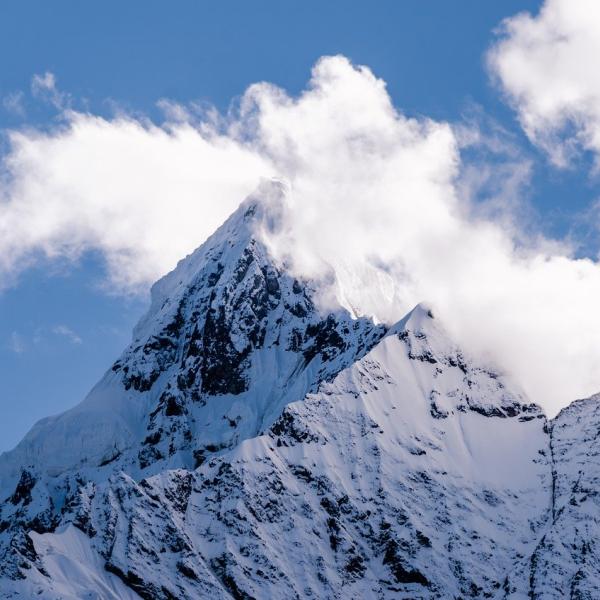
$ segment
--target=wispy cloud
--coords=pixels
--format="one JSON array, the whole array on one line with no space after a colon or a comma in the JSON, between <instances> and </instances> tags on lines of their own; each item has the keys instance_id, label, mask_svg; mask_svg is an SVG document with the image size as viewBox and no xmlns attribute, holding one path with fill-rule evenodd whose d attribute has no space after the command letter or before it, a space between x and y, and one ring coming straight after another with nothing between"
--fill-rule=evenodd
<instances>
[{"instance_id":1,"label":"wispy cloud","mask_svg":"<svg viewBox=\"0 0 600 600\"><path fill-rule=\"evenodd\" d=\"M73 344L78 345L82 344L83 342L82 338L72 329L66 325L62 324L58 324L52 328L52 332L56 335L61 336L65 338Z\"/></svg>"},{"instance_id":2,"label":"wispy cloud","mask_svg":"<svg viewBox=\"0 0 600 600\"><path fill-rule=\"evenodd\" d=\"M17 116L24 117L26 113L24 102L24 93L21 91L15 91L4 96L2 100L2 105L5 110L12 114Z\"/></svg>"},{"instance_id":3,"label":"wispy cloud","mask_svg":"<svg viewBox=\"0 0 600 600\"><path fill-rule=\"evenodd\" d=\"M69 108L71 104L71 97L68 93L60 91L57 86L57 81L55 75L48 71L42 74L36 74L32 77L31 84L31 92L34 97L49 103L59 110L63 110Z\"/></svg>"},{"instance_id":4,"label":"wispy cloud","mask_svg":"<svg viewBox=\"0 0 600 600\"><path fill-rule=\"evenodd\" d=\"M9 337L8 347L13 353L18 354L23 354L26 350L26 345L24 337L14 330Z\"/></svg>"}]
</instances>

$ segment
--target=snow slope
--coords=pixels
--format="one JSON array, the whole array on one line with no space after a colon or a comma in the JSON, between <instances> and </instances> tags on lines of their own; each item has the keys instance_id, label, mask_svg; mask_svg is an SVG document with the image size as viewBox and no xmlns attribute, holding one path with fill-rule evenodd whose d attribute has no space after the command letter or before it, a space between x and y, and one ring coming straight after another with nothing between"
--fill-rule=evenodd
<instances>
[{"instance_id":1,"label":"snow slope","mask_svg":"<svg viewBox=\"0 0 600 600\"><path fill-rule=\"evenodd\" d=\"M208 241L153 287L152 308L135 329L133 342L79 407L37 424L15 450L0 456L0 589L6 598L178 598L332 598L598 597L596 439L600 426L598 397L574 403L551 422L502 373L456 347L430 309L421 304L393 327L381 326L349 309L343 292L338 305L323 313L318 300L325 285L340 288L334 272L327 281L299 281L271 259L259 231L276 226L285 202L285 185L273 182L264 184Z\"/></svg>"}]
</instances>

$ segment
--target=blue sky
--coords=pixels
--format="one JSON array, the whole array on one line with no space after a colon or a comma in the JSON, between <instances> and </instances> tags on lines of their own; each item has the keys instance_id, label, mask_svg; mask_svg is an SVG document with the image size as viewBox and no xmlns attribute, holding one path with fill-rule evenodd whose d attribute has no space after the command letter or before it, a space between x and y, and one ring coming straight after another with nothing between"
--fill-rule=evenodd
<instances>
[{"instance_id":1,"label":"blue sky","mask_svg":"<svg viewBox=\"0 0 600 600\"><path fill-rule=\"evenodd\" d=\"M0 103L0 127L4 132L34 127L50 131L60 121L57 107L32 91L32 77L53 73L59 93L67 95L76 109L110 117L117 106L133 114L162 118L156 103L165 97L181 104L197 101L213 104L222 112L255 81L271 81L295 96L305 87L312 66L321 55L345 54L354 64L365 64L386 83L395 106L408 116L425 116L438 121L458 122L473 115L504 128L504 134L532 165L532 175L525 192L540 230L550 236L579 235L582 254L597 252L595 236L581 215L597 197L598 183L590 173L591 156L583 152L575 166L565 169L551 167L547 155L529 140L518 125L515 113L490 79L484 56L495 38L494 30L503 19L523 10L537 13L541 2L508 0L502 2L413 0L381 2L190 2L110 2L98 3L23 1L0 4L0 99L15 99L17 104ZM146 294L114 295L102 290L103 260L96 253L87 253L77 262L44 260L24 270L0 294L0 400L3 417L0 423L0 451L12 447L38 418L61 411L79 401L129 342L131 329L147 304Z\"/></svg>"}]
</instances>

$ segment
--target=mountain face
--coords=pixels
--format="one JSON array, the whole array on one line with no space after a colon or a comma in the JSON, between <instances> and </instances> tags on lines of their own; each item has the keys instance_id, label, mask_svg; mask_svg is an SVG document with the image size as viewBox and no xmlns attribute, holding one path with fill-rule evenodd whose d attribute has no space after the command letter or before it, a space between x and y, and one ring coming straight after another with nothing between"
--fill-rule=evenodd
<instances>
[{"instance_id":1,"label":"mountain face","mask_svg":"<svg viewBox=\"0 0 600 600\"><path fill-rule=\"evenodd\" d=\"M433 313L422 304L389 328L357 315L330 299L332 281L302 281L271 259L260 230L278 227L285 200L285 187L275 182L261 186L212 237L153 287L151 308L135 329L131 344L79 407L39 422L14 450L0 456L0 590L5 598L84 599L443 598L596 598L600 596L600 551L597 547L598 522L600 397L575 402L551 421L500 372L457 347Z\"/></svg>"}]
</instances>

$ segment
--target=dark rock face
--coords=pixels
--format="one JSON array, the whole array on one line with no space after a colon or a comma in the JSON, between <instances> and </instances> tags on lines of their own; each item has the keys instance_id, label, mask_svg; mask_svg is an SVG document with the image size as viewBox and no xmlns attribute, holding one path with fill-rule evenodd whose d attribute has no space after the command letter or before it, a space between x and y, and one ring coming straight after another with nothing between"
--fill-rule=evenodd
<instances>
[{"instance_id":1,"label":"dark rock face","mask_svg":"<svg viewBox=\"0 0 600 600\"><path fill-rule=\"evenodd\" d=\"M323 361L330 360L336 352L343 352L346 348L346 344L343 337L338 331L339 325L336 321L333 315L329 315L326 320L313 324L307 326L304 336L304 341L310 343L303 353L306 363L308 363L316 356L320 354ZM344 333L349 333L349 330Z\"/></svg>"},{"instance_id":2,"label":"dark rock face","mask_svg":"<svg viewBox=\"0 0 600 600\"><path fill-rule=\"evenodd\" d=\"M286 408L283 413L271 428L270 433L276 438L278 446L285 445L293 445L301 443L319 442L319 437L309 430L305 428L302 424L294 415L291 409Z\"/></svg>"},{"instance_id":3,"label":"dark rock face","mask_svg":"<svg viewBox=\"0 0 600 600\"><path fill-rule=\"evenodd\" d=\"M21 476L14 493L10 498L10 502L14 505L21 504L26 507L32 500L31 492L36 482L36 480L29 471L23 469Z\"/></svg>"},{"instance_id":4,"label":"dark rock face","mask_svg":"<svg viewBox=\"0 0 600 600\"><path fill-rule=\"evenodd\" d=\"M416 584L427 588L431 585L425 575L416 569L407 569L403 563L399 550L399 544L393 539L387 539L385 546L385 550L383 558L383 564L388 565L397 583L404 584Z\"/></svg>"},{"instance_id":5,"label":"dark rock face","mask_svg":"<svg viewBox=\"0 0 600 600\"><path fill-rule=\"evenodd\" d=\"M248 384L244 377L244 370L245 362L251 349L250 344L238 352L232 344L225 318L224 308L220 307L217 311L209 310L203 332L202 345L204 352L203 360L199 369L202 379L201 392L212 395L227 394L240 394L248 389Z\"/></svg>"}]
</instances>

